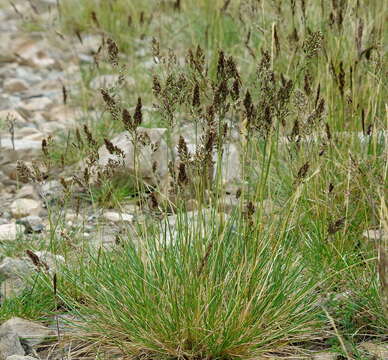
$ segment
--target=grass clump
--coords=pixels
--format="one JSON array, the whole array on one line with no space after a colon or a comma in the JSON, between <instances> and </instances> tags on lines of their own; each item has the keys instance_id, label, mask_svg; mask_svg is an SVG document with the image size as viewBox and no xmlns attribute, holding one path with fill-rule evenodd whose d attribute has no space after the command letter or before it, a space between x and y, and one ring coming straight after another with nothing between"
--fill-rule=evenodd
<instances>
[{"instance_id":1,"label":"grass clump","mask_svg":"<svg viewBox=\"0 0 388 360\"><path fill-rule=\"evenodd\" d=\"M85 296L82 303L76 302L63 291L60 296L86 320L87 338L97 346L116 346L128 355L135 356L146 354L151 358L212 358L216 359L251 358L261 353L275 351L287 353L293 344L313 340L319 329L317 315L320 311L317 299L316 284L304 274L300 257L293 251L292 244L283 225L279 223L277 228L267 232L248 229L246 219L230 219L220 229L211 225L219 222L216 213L188 228L182 213L181 223L172 243L165 236L160 239L148 237L140 250L130 239L123 242L121 248L108 254L103 253L97 258L93 258L89 266L83 269L82 274L70 271L63 275L69 283ZM93 322L89 324L88 317L93 317ZM253 216L252 221L260 220Z\"/></svg>"}]
</instances>

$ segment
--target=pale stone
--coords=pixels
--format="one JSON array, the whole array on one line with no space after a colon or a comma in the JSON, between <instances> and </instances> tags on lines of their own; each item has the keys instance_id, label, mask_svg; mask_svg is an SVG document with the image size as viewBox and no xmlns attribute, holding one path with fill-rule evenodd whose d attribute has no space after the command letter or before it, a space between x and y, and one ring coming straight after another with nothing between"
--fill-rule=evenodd
<instances>
[{"instance_id":1,"label":"pale stone","mask_svg":"<svg viewBox=\"0 0 388 360\"><path fill-rule=\"evenodd\" d=\"M15 196L16 199L23 198L35 199L36 200L38 199L38 195L33 185L29 184L24 184L17 192Z\"/></svg>"},{"instance_id":2,"label":"pale stone","mask_svg":"<svg viewBox=\"0 0 388 360\"><path fill-rule=\"evenodd\" d=\"M338 356L338 354L336 353L325 351L321 352L320 352L313 355L312 358L314 360L336 360Z\"/></svg>"},{"instance_id":3,"label":"pale stone","mask_svg":"<svg viewBox=\"0 0 388 360\"><path fill-rule=\"evenodd\" d=\"M25 217L31 215L38 215L41 208L41 204L37 201L32 199L24 198L20 198L22 199L16 199L11 205L11 212L14 217L17 218Z\"/></svg>"},{"instance_id":4,"label":"pale stone","mask_svg":"<svg viewBox=\"0 0 388 360\"><path fill-rule=\"evenodd\" d=\"M15 138L18 139L26 139L26 137L34 136L34 135L38 134L44 136L40 131L35 128L31 127L25 126L15 131ZM30 140L32 140L31 138Z\"/></svg>"},{"instance_id":5,"label":"pale stone","mask_svg":"<svg viewBox=\"0 0 388 360\"><path fill-rule=\"evenodd\" d=\"M26 123L26 120L18 111L10 109L5 109L7 110L0 110L0 122L2 122L8 119L14 119L16 125L22 125ZM1 147L1 143L0 145Z\"/></svg>"},{"instance_id":6,"label":"pale stone","mask_svg":"<svg viewBox=\"0 0 388 360\"><path fill-rule=\"evenodd\" d=\"M35 253L39 258L42 261L49 267L49 272L54 272L59 269L59 267L63 265L65 262L65 258L62 256L53 254L47 251L36 251Z\"/></svg>"},{"instance_id":7,"label":"pale stone","mask_svg":"<svg viewBox=\"0 0 388 360\"><path fill-rule=\"evenodd\" d=\"M1 325L1 329L4 329L16 333L18 337L23 339L30 347L35 346L40 344L46 340L49 337L54 335L54 331L40 324L20 318L15 317L8 320Z\"/></svg>"},{"instance_id":8,"label":"pale stone","mask_svg":"<svg viewBox=\"0 0 388 360\"><path fill-rule=\"evenodd\" d=\"M29 86L24 80L18 79L8 79L4 81L3 85L4 91L9 92L7 93L21 92L27 90Z\"/></svg>"},{"instance_id":9,"label":"pale stone","mask_svg":"<svg viewBox=\"0 0 388 360\"><path fill-rule=\"evenodd\" d=\"M12 223L0 225L0 241L15 241L17 236L18 230L20 230L20 226L17 226L13 221Z\"/></svg>"},{"instance_id":10,"label":"pale stone","mask_svg":"<svg viewBox=\"0 0 388 360\"><path fill-rule=\"evenodd\" d=\"M51 108L48 114L47 115L49 121L51 121L63 124L69 127L72 126L76 125L76 120L81 117L81 112L71 108L69 106L63 105L56 105L55 107Z\"/></svg>"},{"instance_id":11,"label":"pale stone","mask_svg":"<svg viewBox=\"0 0 388 360\"><path fill-rule=\"evenodd\" d=\"M1 284L1 295L3 298L7 298L21 295L26 288L27 284L25 278L31 275L34 270L34 267L30 260L26 258L24 259L17 259L6 257L0 265L0 275L4 280Z\"/></svg>"},{"instance_id":12,"label":"pale stone","mask_svg":"<svg viewBox=\"0 0 388 360\"><path fill-rule=\"evenodd\" d=\"M364 349L365 350L370 354L374 356L378 359L384 360L388 359L388 344L380 344L374 343L370 341L368 341L360 344L360 348Z\"/></svg>"},{"instance_id":13,"label":"pale stone","mask_svg":"<svg viewBox=\"0 0 388 360\"><path fill-rule=\"evenodd\" d=\"M119 75L113 74L108 74L106 75L100 75L94 78L93 79L90 83L90 88L95 90L99 90L101 88L110 88L114 87L118 85L119 77Z\"/></svg>"},{"instance_id":14,"label":"pale stone","mask_svg":"<svg viewBox=\"0 0 388 360\"><path fill-rule=\"evenodd\" d=\"M146 182L153 183L157 183L157 179L165 177L168 172L167 145L164 139L166 129L158 128L149 129L147 128L137 128L138 132L141 136L149 138L150 142L156 146L156 150L151 146L139 146L136 162L136 169L135 171L134 148L129 132L123 132L110 141L124 152L124 158L110 154L104 144L99 150L99 165L104 166L108 165L109 161L115 161L122 162L123 170L133 173L137 172L140 177ZM155 174L153 171L153 165L156 161L157 167Z\"/></svg>"},{"instance_id":15,"label":"pale stone","mask_svg":"<svg viewBox=\"0 0 388 360\"><path fill-rule=\"evenodd\" d=\"M370 240L380 240L384 241L388 240L388 233L386 232L382 229L371 229L363 232L363 236L369 239Z\"/></svg>"},{"instance_id":16,"label":"pale stone","mask_svg":"<svg viewBox=\"0 0 388 360\"><path fill-rule=\"evenodd\" d=\"M9 357L13 355L25 355L25 352L16 333L13 332L7 329L2 329L4 328L0 327L0 360L5 360Z\"/></svg>"},{"instance_id":17,"label":"pale stone","mask_svg":"<svg viewBox=\"0 0 388 360\"><path fill-rule=\"evenodd\" d=\"M14 49L14 53L18 54L17 58L18 62L35 68L43 68L52 67L56 63L54 59L50 57L45 49L44 50L45 45L43 41L35 41L31 39L29 39L22 41L15 41L17 43Z\"/></svg>"},{"instance_id":18,"label":"pale stone","mask_svg":"<svg viewBox=\"0 0 388 360\"><path fill-rule=\"evenodd\" d=\"M43 97L35 97L27 100L22 104L20 106L21 109L25 111L42 111L48 109L48 107L52 104L52 100L50 98L42 96Z\"/></svg>"},{"instance_id":19,"label":"pale stone","mask_svg":"<svg viewBox=\"0 0 388 360\"><path fill-rule=\"evenodd\" d=\"M107 221L116 222L126 222L130 223L133 221L134 217L133 215L125 213L122 213L110 211L104 213L103 216Z\"/></svg>"}]
</instances>

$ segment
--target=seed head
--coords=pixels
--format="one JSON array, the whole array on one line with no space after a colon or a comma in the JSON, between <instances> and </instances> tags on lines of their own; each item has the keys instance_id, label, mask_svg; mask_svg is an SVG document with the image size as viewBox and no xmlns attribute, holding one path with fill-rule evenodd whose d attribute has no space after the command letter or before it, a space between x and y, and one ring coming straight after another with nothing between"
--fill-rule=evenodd
<instances>
[{"instance_id":1,"label":"seed head","mask_svg":"<svg viewBox=\"0 0 388 360\"><path fill-rule=\"evenodd\" d=\"M118 57L119 51L117 45L114 40L113 40L109 38L107 40L108 47L108 51L109 59L113 66L118 66Z\"/></svg>"},{"instance_id":2,"label":"seed head","mask_svg":"<svg viewBox=\"0 0 388 360\"><path fill-rule=\"evenodd\" d=\"M138 101L135 109L134 118L134 124L135 128L136 128L141 125L143 119L142 112L142 102L140 97L139 96Z\"/></svg>"},{"instance_id":3,"label":"seed head","mask_svg":"<svg viewBox=\"0 0 388 360\"><path fill-rule=\"evenodd\" d=\"M198 83L196 83L194 89L193 93L192 106L196 108L198 108L200 105L200 89Z\"/></svg>"}]
</instances>

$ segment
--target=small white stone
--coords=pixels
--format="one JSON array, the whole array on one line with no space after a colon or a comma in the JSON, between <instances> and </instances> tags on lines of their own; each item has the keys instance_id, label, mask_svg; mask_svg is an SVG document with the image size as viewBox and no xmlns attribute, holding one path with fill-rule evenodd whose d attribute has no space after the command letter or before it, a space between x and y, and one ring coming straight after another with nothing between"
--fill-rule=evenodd
<instances>
[{"instance_id":1,"label":"small white stone","mask_svg":"<svg viewBox=\"0 0 388 360\"><path fill-rule=\"evenodd\" d=\"M325 351L321 352L320 352L313 355L312 358L314 360L333 360L337 359L338 355L339 354L331 352Z\"/></svg>"},{"instance_id":2,"label":"small white stone","mask_svg":"<svg viewBox=\"0 0 388 360\"><path fill-rule=\"evenodd\" d=\"M371 229L363 232L363 236L369 239L370 240L387 240L388 238L388 233L384 232L384 230L382 229Z\"/></svg>"},{"instance_id":3,"label":"small white stone","mask_svg":"<svg viewBox=\"0 0 388 360\"><path fill-rule=\"evenodd\" d=\"M16 200L11 204L11 212L12 214L15 218L19 218L31 215L38 215L41 208L40 204L41 203L35 200L25 198L21 198Z\"/></svg>"},{"instance_id":4,"label":"small white stone","mask_svg":"<svg viewBox=\"0 0 388 360\"><path fill-rule=\"evenodd\" d=\"M129 222L129 223L133 221L134 216L130 214L125 213L121 213L110 211L112 212L105 212L103 215L104 218L109 221L114 222Z\"/></svg>"},{"instance_id":5,"label":"small white stone","mask_svg":"<svg viewBox=\"0 0 388 360\"><path fill-rule=\"evenodd\" d=\"M0 225L0 241L12 241L16 240L16 238L18 230L18 226L14 223L8 223L10 224L6 224Z\"/></svg>"}]
</instances>

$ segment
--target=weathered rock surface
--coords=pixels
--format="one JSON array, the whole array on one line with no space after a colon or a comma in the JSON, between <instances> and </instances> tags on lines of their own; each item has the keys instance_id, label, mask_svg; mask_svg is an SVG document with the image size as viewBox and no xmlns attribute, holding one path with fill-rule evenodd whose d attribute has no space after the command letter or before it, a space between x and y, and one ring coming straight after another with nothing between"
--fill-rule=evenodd
<instances>
[{"instance_id":1,"label":"weathered rock surface","mask_svg":"<svg viewBox=\"0 0 388 360\"><path fill-rule=\"evenodd\" d=\"M115 222L113 223L120 222L125 222L129 223L133 222L134 218L134 216L130 214L126 213L115 212L113 211L108 211L110 212L106 212L103 214L103 218L108 221Z\"/></svg>"},{"instance_id":2,"label":"weathered rock surface","mask_svg":"<svg viewBox=\"0 0 388 360\"><path fill-rule=\"evenodd\" d=\"M320 352L313 355L312 358L314 360L335 360L338 358L338 354L336 353L331 352L327 351L322 351L324 352Z\"/></svg>"},{"instance_id":3,"label":"weathered rock surface","mask_svg":"<svg viewBox=\"0 0 388 360\"><path fill-rule=\"evenodd\" d=\"M42 220L39 216L29 215L31 216L24 217L17 220L17 223L23 225L25 228L25 232L28 233L38 233L43 231L45 227Z\"/></svg>"},{"instance_id":4,"label":"weathered rock surface","mask_svg":"<svg viewBox=\"0 0 388 360\"><path fill-rule=\"evenodd\" d=\"M28 282L27 280L37 269L30 258L15 258L5 257L0 265L0 277L4 279L1 285L1 297L11 297L21 295L28 286ZM44 271L46 271L46 264L50 273L57 272L60 266L64 264L65 260L63 256L53 254L47 251L36 251L35 254L43 264Z\"/></svg>"},{"instance_id":5,"label":"weathered rock surface","mask_svg":"<svg viewBox=\"0 0 388 360\"><path fill-rule=\"evenodd\" d=\"M12 78L4 81L3 85L3 89L9 93L20 92L27 90L29 86L27 82L21 79L16 79Z\"/></svg>"},{"instance_id":6,"label":"weathered rock surface","mask_svg":"<svg viewBox=\"0 0 388 360\"><path fill-rule=\"evenodd\" d=\"M366 238L370 240L376 241L383 240L381 241L388 240L388 233L386 232L382 229L371 229L363 232L363 236Z\"/></svg>"},{"instance_id":7,"label":"weathered rock surface","mask_svg":"<svg viewBox=\"0 0 388 360\"><path fill-rule=\"evenodd\" d=\"M18 259L6 257L0 265L0 275L4 280L1 284L1 298L16 296L20 295L26 288L27 284L26 283L25 278L34 272L34 267L31 262L27 259Z\"/></svg>"},{"instance_id":8,"label":"weathered rock surface","mask_svg":"<svg viewBox=\"0 0 388 360\"><path fill-rule=\"evenodd\" d=\"M379 344L369 341L365 342L363 342L359 347L367 352L371 355L375 356L377 359L382 360L387 360L388 358L388 344Z\"/></svg>"},{"instance_id":9,"label":"weathered rock surface","mask_svg":"<svg viewBox=\"0 0 388 360\"><path fill-rule=\"evenodd\" d=\"M0 241L15 241L17 236L18 231L22 230L21 229L21 227L16 225L16 223L12 222L13 223L0 224Z\"/></svg>"},{"instance_id":10,"label":"weathered rock surface","mask_svg":"<svg viewBox=\"0 0 388 360\"><path fill-rule=\"evenodd\" d=\"M7 360L8 357L14 355L18 355L22 356L25 355L25 352L16 333L11 330L6 328L0 327L0 360Z\"/></svg>"},{"instance_id":11,"label":"weathered rock surface","mask_svg":"<svg viewBox=\"0 0 388 360\"><path fill-rule=\"evenodd\" d=\"M15 317L8 320L2 324L0 329L11 332L16 333L18 337L24 341L28 346L32 347L42 343L49 337L55 335L54 331L40 324L31 321L16 317Z\"/></svg>"},{"instance_id":12,"label":"weathered rock surface","mask_svg":"<svg viewBox=\"0 0 388 360\"><path fill-rule=\"evenodd\" d=\"M41 208L41 204L37 201L32 199L24 198L19 198L21 199L16 199L11 205L11 211L12 215L16 218L20 218L25 217L31 215L38 215Z\"/></svg>"},{"instance_id":13,"label":"weathered rock surface","mask_svg":"<svg viewBox=\"0 0 388 360\"><path fill-rule=\"evenodd\" d=\"M123 159L114 154L110 154L106 147L102 146L99 150L99 165L104 166L108 165L109 161L119 161L123 160L124 169L128 172L133 174L136 172L147 182L156 183L158 178L162 178L168 173L167 145L164 137L167 129L157 128L150 129L146 128L138 128L139 133L147 144L146 146L140 145L139 144L136 162L134 156L135 151L134 146L131 140L131 136L128 132L124 132L115 137L110 141L124 152L124 157ZM153 170L155 163L156 165L155 173Z\"/></svg>"}]
</instances>

